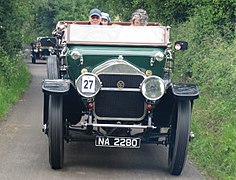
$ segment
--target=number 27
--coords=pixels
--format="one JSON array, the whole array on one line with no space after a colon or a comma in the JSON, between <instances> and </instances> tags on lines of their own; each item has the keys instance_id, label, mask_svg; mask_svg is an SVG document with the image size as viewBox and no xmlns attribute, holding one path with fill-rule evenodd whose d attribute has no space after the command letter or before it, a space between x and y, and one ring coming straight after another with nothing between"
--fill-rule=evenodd
<instances>
[{"instance_id":1,"label":"number 27","mask_svg":"<svg viewBox=\"0 0 236 180\"><path fill-rule=\"evenodd\" d=\"M91 89L93 84L93 80L84 80L84 89Z\"/></svg>"}]
</instances>

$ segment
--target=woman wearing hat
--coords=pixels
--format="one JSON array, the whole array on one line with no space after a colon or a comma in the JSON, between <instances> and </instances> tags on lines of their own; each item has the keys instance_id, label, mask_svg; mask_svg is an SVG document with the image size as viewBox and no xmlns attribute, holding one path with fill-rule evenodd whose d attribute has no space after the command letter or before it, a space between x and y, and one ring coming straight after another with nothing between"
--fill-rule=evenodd
<instances>
[{"instance_id":1,"label":"woman wearing hat","mask_svg":"<svg viewBox=\"0 0 236 180\"><path fill-rule=\"evenodd\" d=\"M136 11L132 13L131 24L133 26L146 26L148 23L148 16L146 11L142 9L136 9L138 10L134 10Z\"/></svg>"},{"instance_id":2,"label":"woman wearing hat","mask_svg":"<svg viewBox=\"0 0 236 180\"><path fill-rule=\"evenodd\" d=\"M102 20L101 21L103 25L108 25L110 21L110 18L108 13L102 12L101 14Z\"/></svg>"}]
</instances>

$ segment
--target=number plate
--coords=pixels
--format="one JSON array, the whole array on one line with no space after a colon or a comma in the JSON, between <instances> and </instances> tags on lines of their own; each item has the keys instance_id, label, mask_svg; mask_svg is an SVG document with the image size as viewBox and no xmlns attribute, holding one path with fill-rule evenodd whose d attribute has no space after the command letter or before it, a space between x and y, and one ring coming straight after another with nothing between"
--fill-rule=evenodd
<instances>
[{"instance_id":1,"label":"number plate","mask_svg":"<svg viewBox=\"0 0 236 180\"><path fill-rule=\"evenodd\" d=\"M141 140L140 138L136 138L122 137L113 137L109 136L109 137L100 136L96 136L95 142L95 146L109 147L113 147L130 148L140 148Z\"/></svg>"}]
</instances>

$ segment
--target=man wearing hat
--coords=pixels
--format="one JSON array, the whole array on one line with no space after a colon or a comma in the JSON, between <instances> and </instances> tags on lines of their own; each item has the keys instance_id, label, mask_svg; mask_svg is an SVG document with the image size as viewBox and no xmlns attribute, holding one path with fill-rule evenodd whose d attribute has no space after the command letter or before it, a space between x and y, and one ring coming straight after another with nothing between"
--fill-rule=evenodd
<instances>
[{"instance_id":1,"label":"man wearing hat","mask_svg":"<svg viewBox=\"0 0 236 180\"><path fill-rule=\"evenodd\" d=\"M101 11L98 9L92 9L89 14L89 24L92 25L102 25L101 20Z\"/></svg>"}]
</instances>

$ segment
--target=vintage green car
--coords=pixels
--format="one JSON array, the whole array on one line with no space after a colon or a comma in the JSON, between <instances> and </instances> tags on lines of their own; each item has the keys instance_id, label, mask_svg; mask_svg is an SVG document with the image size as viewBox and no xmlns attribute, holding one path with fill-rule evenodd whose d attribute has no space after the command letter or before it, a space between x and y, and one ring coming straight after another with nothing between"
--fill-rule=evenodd
<instances>
[{"instance_id":1,"label":"vintage green car","mask_svg":"<svg viewBox=\"0 0 236 180\"><path fill-rule=\"evenodd\" d=\"M48 136L49 148L49 161L53 169L59 169L63 167L64 151L64 142L79 141L93 141L96 147L139 148L144 144L152 144L163 145L168 148L168 160L169 172L174 175L178 175L182 172L185 162L187 151L188 143L192 136L190 129L190 122L193 102L199 95L199 90L197 84L173 83L170 77L173 69L174 53L178 50L186 50L188 43L183 41L175 42L173 47L169 40L170 26L162 26L157 23L150 23L146 26L131 26L127 23L112 24L107 26L96 26L90 25L86 22L70 21L59 21L56 34L59 43L54 55L48 56L47 67L47 78L43 80L42 87L44 94L44 107L43 130Z\"/></svg>"}]
</instances>

